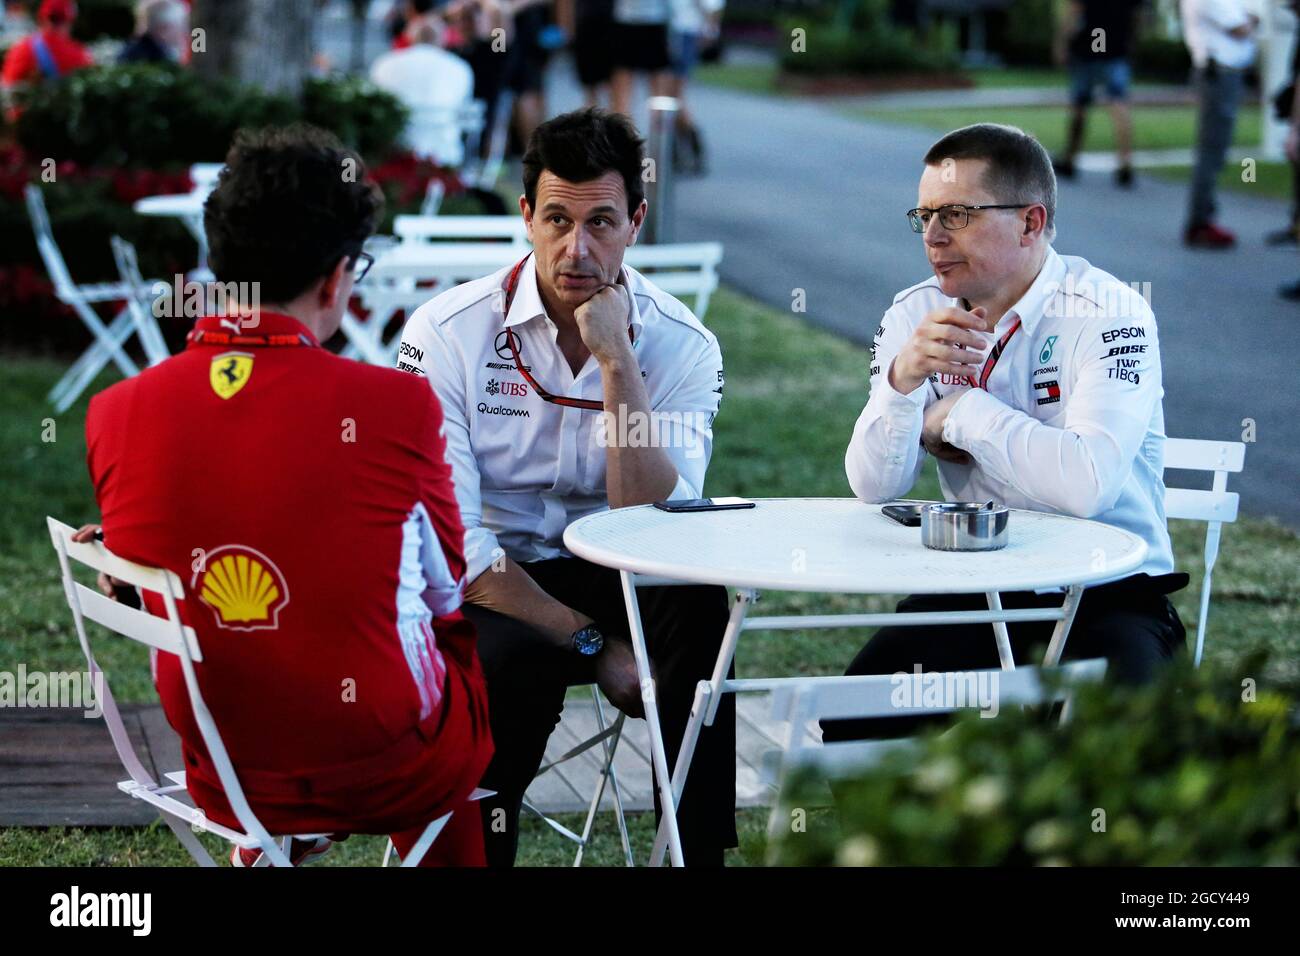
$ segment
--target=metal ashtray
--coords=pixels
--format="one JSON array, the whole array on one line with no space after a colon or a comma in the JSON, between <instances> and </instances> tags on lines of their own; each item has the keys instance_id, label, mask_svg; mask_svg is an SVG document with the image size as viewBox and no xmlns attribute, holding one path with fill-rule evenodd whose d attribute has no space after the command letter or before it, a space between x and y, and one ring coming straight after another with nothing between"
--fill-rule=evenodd
<instances>
[{"instance_id":1,"label":"metal ashtray","mask_svg":"<svg viewBox=\"0 0 1300 956\"><path fill-rule=\"evenodd\" d=\"M1008 540L1009 509L989 501L940 503L926 505L921 511L921 533L923 544L928 548L946 551L989 551L1004 548Z\"/></svg>"}]
</instances>

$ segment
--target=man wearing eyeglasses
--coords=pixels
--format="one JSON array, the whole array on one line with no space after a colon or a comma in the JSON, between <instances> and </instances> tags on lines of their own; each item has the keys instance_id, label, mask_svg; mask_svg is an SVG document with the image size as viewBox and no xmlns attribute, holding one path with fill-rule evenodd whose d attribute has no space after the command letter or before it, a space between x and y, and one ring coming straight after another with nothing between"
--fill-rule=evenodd
<instances>
[{"instance_id":1,"label":"man wearing eyeglasses","mask_svg":"<svg viewBox=\"0 0 1300 956\"><path fill-rule=\"evenodd\" d=\"M524 192L519 203L534 249L507 268L441 294L412 314L401 338L398 367L426 376L444 406L449 459L466 530L467 614L477 627L497 753L482 785L499 793L482 804L489 865L508 865L514 860L521 797L539 767L569 685L595 682L621 711L638 717L642 704L618 574L567 554L561 536L569 523L596 510L701 496L712 445L712 423L719 406L724 375L717 340L686 307L622 262L647 215L642 180L643 143L626 117L591 109L564 114L537 127L524 158ZM638 593L670 767L675 760L698 681L711 675L728 615L725 591L716 587L645 588ZM726 695L717 722L702 733L679 811L684 857L689 865L721 865L725 848L736 845L734 701Z\"/></svg>"},{"instance_id":2,"label":"man wearing eyeglasses","mask_svg":"<svg viewBox=\"0 0 1300 956\"><path fill-rule=\"evenodd\" d=\"M982 124L953 131L934 144L925 157L917 207L906 215L920 235L934 276L896 295L874 339L870 394L846 453L847 475L857 497L874 503L907 495L929 455L937 457L940 484L946 500L997 502L1011 507L1079 516L1109 523L1141 535L1150 549L1137 574L1085 591L1064 656L1108 658L1108 674L1129 683L1143 682L1184 644L1183 627L1166 595L1186 584L1186 575L1176 575L1164 513L1162 381L1157 327L1149 305L1135 290L1085 261L1053 250L1056 183L1049 156L1035 139L1012 127ZM849 674L966 670L999 666L990 625L883 627L857 655ZM878 720L826 722L826 739L895 735L915 730L918 718L891 717ZM983 595L914 595L899 603L899 611L985 610ZM1018 661L1030 660L1036 646L1048 642L1052 623L1010 624L1011 643ZM1004 607L1060 606L1061 594L1003 593Z\"/></svg>"}]
</instances>

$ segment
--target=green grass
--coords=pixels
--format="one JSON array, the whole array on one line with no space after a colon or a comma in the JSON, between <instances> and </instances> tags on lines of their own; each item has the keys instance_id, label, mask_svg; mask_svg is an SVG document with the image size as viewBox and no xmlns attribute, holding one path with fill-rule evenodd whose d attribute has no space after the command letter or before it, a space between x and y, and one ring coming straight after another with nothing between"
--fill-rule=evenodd
<instances>
[{"instance_id":1,"label":"green grass","mask_svg":"<svg viewBox=\"0 0 1300 956\"><path fill-rule=\"evenodd\" d=\"M856 117L929 128L939 131L946 131L977 122L991 122L1017 126L1036 136L1050 152L1056 153L1064 148L1068 111L1058 106L1024 106L1020 107L958 108L930 108L899 111L865 107L846 107L844 111ZM1191 148L1195 136L1195 109L1191 106L1137 106L1132 108L1135 148L1150 150ZM1087 151L1109 151L1115 148L1113 128L1105 108L1097 108L1090 113L1084 147ZM1259 144L1261 135L1259 107L1251 106L1240 110L1233 143L1243 146Z\"/></svg>"},{"instance_id":2,"label":"green grass","mask_svg":"<svg viewBox=\"0 0 1300 956\"><path fill-rule=\"evenodd\" d=\"M723 289L716 294L707 320L721 340L727 368L727 388L717 425L707 493L755 496L849 496L842 454L867 393L867 350L808 327L796 318ZM59 585L43 517L50 513L73 525L95 518L92 491L85 473L83 423L86 399L57 420L55 442L40 440L51 413L43 398L65 363L9 355L0 389L5 415L0 421L0 670L13 670L21 660L31 670L82 670L83 662ZM1261 644L1274 649L1277 666L1294 671L1300 661L1300 537L1281 526L1246 518L1225 530L1217 574L1206 661L1222 664ZM0 829L0 865L40 861L73 865L182 864L186 860L169 831L158 826L147 829ZM849 630L747 634L736 661L741 676L841 673L867 635ZM154 701L145 654L101 638L94 646L120 701ZM890 609L892 597L765 593L764 614ZM570 847L551 832L528 823L521 841L521 865L559 865L570 859ZM1178 565L1199 581L1204 525L1176 521L1172 527ZM755 810L740 813L741 845L728 862L757 864L764 858L764 812ZM378 862L383 841L355 836L327 858L335 864ZM617 837L606 819L590 862L616 864L619 856ZM1196 591L1189 589L1174 598L1190 632L1196 618ZM939 496L933 469L928 467L914 493L919 497ZM633 824L639 846L648 845L651 815L639 814Z\"/></svg>"},{"instance_id":3,"label":"green grass","mask_svg":"<svg viewBox=\"0 0 1300 956\"><path fill-rule=\"evenodd\" d=\"M696 68L690 82L753 93L780 94L784 92L778 84L778 68L775 62L766 64L744 63L722 63L701 64Z\"/></svg>"},{"instance_id":4,"label":"green grass","mask_svg":"<svg viewBox=\"0 0 1300 956\"><path fill-rule=\"evenodd\" d=\"M1245 171L1240 161L1228 160L1218 179L1220 189L1256 196L1290 201L1293 190L1293 176L1290 165L1285 162L1256 161L1254 182L1242 179ZM1190 182L1192 168L1185 166L1161 166L1147 169L1141 172L1181 182ZM1269 231L1285 226L1285 220L1279 216L1279 221L1262 226L1262 231Z\"/></svg>"},{"instance_id":5,"label":"green grass","mask_svg":"<svg viewBox=\"0 0 1300 956\"><path fill-rule=\"evenodd\" d=\"M1042 67L997 67L973 70L969 74L977 88L994 89L1014 88L1019 89L1062 88L1067 86L1066 70Z\"/></svg>"}]
</instances>

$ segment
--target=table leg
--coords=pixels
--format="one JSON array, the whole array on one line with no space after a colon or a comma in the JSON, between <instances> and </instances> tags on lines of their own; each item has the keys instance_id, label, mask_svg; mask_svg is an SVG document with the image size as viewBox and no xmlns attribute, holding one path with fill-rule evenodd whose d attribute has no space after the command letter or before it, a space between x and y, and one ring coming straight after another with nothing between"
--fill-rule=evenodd
<instances>
[{"instance_id":1,"label":"table leg","mask_svg":"<svg viewBox=\"0 0 1300 956\"><path fill-rule=\"evenodd\" d=\"M642 697L650 738L652 762L660 797L663 824L666 829L672 863L676 866L684 865L676 814L676 805L673 794L672 779L668 771L664 741L658 714L654 683L651 675L633 573L623 570L620 574L628 617L630 634L636 662Z\"/></svg>"},{"instance_id":2,"label":"table leg","mask_svg":"<svg viewBox=\"0 0 1300 956\"><path fill-rule=\"evenodd\" d=\"M756 598L756 592L748 589L738 590L724 635L711 680L698 682L694 701L672 776L672 790L675 802L680 799L702 726L713 724L723 691L722 686L732 661L749 607ZM648 864L653 867L662 864L666 831L662 820Z\"/></svg>"},{"instance_id":3,"label":"table leg","mask_svg":"<svg viewBox=\"0 0 1300 956\"><path fill-rule=\"evenodd\" d=\"M1010 671L1016 669L1006 622L1000 620L993 623L1000 662L1002 670ZM988 605L991 612L1000 613L1003 609L999 592L995 591L986 592Z\"/></svg>"},{"instance_id":4,"label":"table leg","mask_svg":"<svg viewBox=\"0 0 1300 956\"><path fill-rule=\"evenodd\" d=\"M1056 666L1059 662L1084 589L1082 585L1070 585L1067 590L1065 600L1062 607L1063 617L1056 625L1044 659L1044 666Z\"/></svg>"}]
</instances>

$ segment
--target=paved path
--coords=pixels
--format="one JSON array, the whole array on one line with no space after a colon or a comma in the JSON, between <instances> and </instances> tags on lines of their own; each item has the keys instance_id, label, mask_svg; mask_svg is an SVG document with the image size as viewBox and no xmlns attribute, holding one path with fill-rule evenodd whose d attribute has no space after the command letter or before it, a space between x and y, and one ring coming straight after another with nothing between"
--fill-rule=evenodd
<instances>
[{"instance_id":1,"label":"paved path","mask_svg":"<svg viewBox=\"0 0 1300 956\"><path fill-rule=\"evenodd\" d=\"M0 709L0 826L130 826L151 824L158 816L151 808L118 792L116 782L126 778L103 720L86 720L79 709ZM769 696L750 694L738 698L737 797L739 807L769 806L774 791L760 779L764 755L780 746L782 727L771 720ZM526 794L531 803L546 814L585 812L596 789L601 764L595 747L539 777ZM158 705L132 705L122 708L124 723L139 755L154 777L183 768L179 742ZM627 811L653 810L649 738L645 720L628 720L614 761ZM594 703L584 695L567 701L561 722L548 742L546 761L552 761L597 733ZM607 788L602 806L613 807L612 791Z\"/></svg>"}]
</instances>

